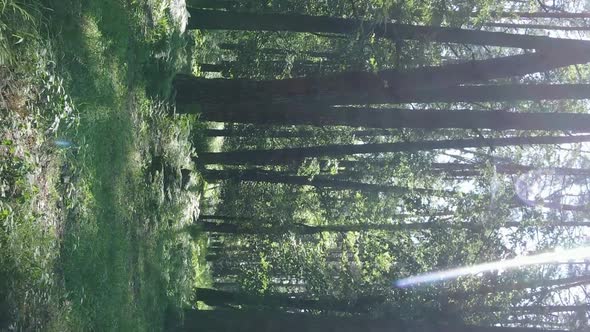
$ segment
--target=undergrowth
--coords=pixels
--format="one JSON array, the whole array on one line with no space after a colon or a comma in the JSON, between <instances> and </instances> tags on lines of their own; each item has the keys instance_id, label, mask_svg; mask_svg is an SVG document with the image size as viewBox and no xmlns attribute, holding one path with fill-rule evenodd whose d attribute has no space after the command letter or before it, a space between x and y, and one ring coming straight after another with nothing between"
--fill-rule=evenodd
<instances>
[{"instance_id":1,"label":"undergrowth","mask_svg":"<svg viewBox=\"0 0 590 332\"><path fill-rule=\"evenodd\" d=\"M163 325L166 313L190 304L193 285L207 282L202 239L195 242L186 233L171 237L198 215L201 183L192 166L191 130L198 124L196 118L173 116L168 100L171 95L170 83L174 73L186 66L186 42L171 17L165 1L147 0L118 1L44 0L0 0L0 196L0 329L29 330L157 330Z\"/></svg>"}]
</instances>

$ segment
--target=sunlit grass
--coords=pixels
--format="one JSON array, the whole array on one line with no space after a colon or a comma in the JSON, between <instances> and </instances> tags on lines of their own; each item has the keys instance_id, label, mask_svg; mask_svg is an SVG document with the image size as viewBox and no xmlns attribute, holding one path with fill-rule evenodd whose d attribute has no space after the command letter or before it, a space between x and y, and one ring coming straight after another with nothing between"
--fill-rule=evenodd
<instances>
[{"instance_id":1,"label":"sunlit grass","mask_svg":"<svg viewBox=\"0 0 590 332\"><path fill-rule=\"evenodd\" d=\"M150 26L144 20L146 7L142 1L122 2L114 0L85 2L76 0L44 0L48 23L51 49L56 53L52 65L65 82L61 88L77 110L59 128L72 125L69 130L61 130L52 137L44 137L43 127L32 131L47 143L43 147L53 155L47 177L40 180L51 194L49 213L57 215L51 228L39 227L39 216L24 214L26 203L22 210L6 209L0 204L0 220L4 221L4 215L15 220L19 227L7 230L11 248L8 253L0 236L0 265L7 268L17 263L30 278L0 269L0 296L4 295L8 285L20 285L10 294L12 303L24 303L16 318L0 316L0 320L15 320L14 329L73 330L159 330L169 309L189 304L196 272L204 284L207 279L202 259L191 255L203 255L204 244L193 244L189 236L169 237L172 231L192 221L199 195L198 190L182 192L173 184L172 201L161 194L164 180L161 173L149 177L151 158L159 154L175 170L190 167L190 129L195 119L171 118L164 103L149 98L171 88L147 68L153 65L150 42L171 37L160 33L155 37L150 35ZM40 195L34 184L23 199L34 201ZM21 299L29 287L40 287L41 293L34 288L29 293L36 307ZM169 64L166 74L171 77L176 64ZM1 312L10 312L16 309L0 307ZM148 32L138 27L146 23Z\"/></svg>"}]
</instances>

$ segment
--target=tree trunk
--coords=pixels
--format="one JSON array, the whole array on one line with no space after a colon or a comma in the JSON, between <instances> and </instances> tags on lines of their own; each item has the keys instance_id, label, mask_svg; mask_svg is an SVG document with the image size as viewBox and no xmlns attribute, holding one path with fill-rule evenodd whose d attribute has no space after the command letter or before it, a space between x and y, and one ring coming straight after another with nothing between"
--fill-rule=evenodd
<instances>
[{"instance_id":1,"label":"tree trunk","mask_svg":"<svg viewBox=\"0 0 590 332\"><path fill-rule=\"evenodd\" d=\"M219 9L230 9L236 5L238 1L228 0L187 0L186 3L187 8L198 8Z\"/></svg>"},{"instance_id":2,"label":"tree trunk","mask_svg":"<svg viewBox=\"0 0 590 332\"><path fill-rule=\"evenodd\" d=\"M313 108L302 107L298 110L283 110L279 107L273 107L269 104L269 108L244 106L239 108L234 108L233 112L203 113L202 117L207 120L270 125L285 125L342 126L389 129L400 128L436 129L443 128L510 130L544 130L590 132L590 114L564 113L521 113L498 110L494 111L453 110L419 110L362 108L339 107L333 108L327 107Z\"/></svg>"},{"instance_id":3,"label":"tree trunk","mask_svg":"<svg viewBox=\"0 0 590 332\"><path fill-rule=\"evenodd\" d=\"M206 29L270 31L314 32L319 33L356 34L363 27L372 27L371 32L377 37L387 38L394 41L403 40L417 40L422 41L507 47L529 49L548 50L564 48L577 49L589 49L590 42L546 37L542 36L518 35L504 33L441 27L417 26L394 23L385 24L358 20L321 16L310 16L294 14L267 14L241 13L226 11L205 10L189 8L190 18L187 29Z\"/></svg>"},{"instance_id":4,"label":"tree trunk","mask_svg":"<svg viewBox=\"0 0 590 332\"><path fill-rule=\"evenodd\" d=\"M584 177L590 177L590 169L584 168L551 167L543 166L523 165L501 161L491 165L495 170L496 173L510 175L516 175L534 171L545 171L549 174L565 176ZM478 162L470 163L466 162L462 163L446 162L448 163L431 163L429 169L423 170L429 173L438 175L443 174L451 176L459 176L466 177L479 176L483 174L483 170L488 168L487 164ZM384 168L398 165L395 161L384 159L378 159L374 160L338 160L337 163L339 168L363 171L369 163L373 167L377 167ZM320 164L320 168L325 169L329 167L327 161L321 159Z\"/></svg>"},{"instance_id":5,"label":"tree trunk","mask_svg":"<svg viewBox=\"0 0 590 332\"><path fill-rule=\"evenodd\" d=\"M205 303L211 306L238 305L242 305L254 307L265 307L273 309L282 308L287 308L311 310L333 311L348 312L353 313L366 312L370 305L383 302L385 297L369 297L369 296L351 301L341 300L333 298L321 298L317 299L301 298L297 298L282 294L256 295L240 292L232 292L203 288L196 288L195 293L196 299Z\"/></svg>"},{"instance_id":6,"label":"tree trunk","mask_svg":"<svg viewBox=\"0 0 590 332\"><path fill-rule=\"evenodd\" d=\"M586 26L561 26L557 25L535 24L527 24L505 23L501 23L496 22L492 23L484 23L483 26L490 27L500 28L519 29L525 29L546 30L569 31L589 31L590 27Z\"/></svg>"},{"instance_id":7,"label":"tree trunk","mask_svg":"<svg viewBox=\"0 0 590 332\"><path fill-rule=\"evenodd\" d=\"M507 308L499 307L488 307L474 308L479 312L485 313L486 312L515 312L531 314L540 314L538 315L546 314L568 312L578 312L580 311L585 312L590 310L590 304L582 304L578 305L541 305L519 306L515 306Z\"/></svg>"},{"instance_id":8,"label":"tree trunk","mask_svg":"<svg viewBox=\"0 0 590 332\"><path fill-rule=\"evenodd\" d=\"M312 138L318 136L318 130L295 130L291 131L287 130L273 130L271 129L267 130L263 129L257 130L245 130L223 129L205 129L204 132L205 136L212 137L252 137L258 135L262 135L269 138ZM327 133L338 135L346 135L350 134L357 137L380 136L386 136L393 135L392 132L384 130L355 130L348 132L339 132L335 131Z\"/></svg>"},{"instance_id":9,"label":"tree trunk","mask_svg":"<svg viewBox=\"0 0 590 332\"><path fill-rule=\"evenodd\" d=\"M331 145L297 148L289 148L266 150L248 150L225 152L217 152L201 153L195 161L201 165L210 164L229 164L276 165L300 162L306 158L323 157L335 158L349 155L362 154L427 151L441 149L455 149L485 147L518 146L527 145L551 145L571 143L578 143L590 141L590 135L582 135L578 136L552 136L518 137L479 139L461 139L430 141L369 144Z\"/></svg>"},{"instance_id":10,"label":"tree trunk","mask_svg":"<svg viewBox=\"0 0 590 332\"><path fill-rule=\"evenodd\" d=\"M551 53L534 53L473 61L457 64L422 67L405 71L387 70L376 73L360 72L347 72L318 77L305 77L266 81L257 81L242 79L205 79L183 74L176 75L173 83L177 93L176 100L177 104L206 106L210 105L218 107L200 111L207 112L235 112L244 107L244 103L254 103L249 108L262 106L258 104L292 102L342 104L392 103L420 102L420 98L444 98L446 93L469 96L474 94L487 96L486 92L490 89L502 89L500 96L494 96L492 100L516 100L533 86L539 89L547 85L515 85L485 86L483 92L481 86L471 87L454 87L459 84L490 81L494 79L510 77L545 71L564 66L589 62L590 52L571 52L567 55ZM581 85L558 85L554 87L567 87L576 96L576 87L583 89L585 98L590 95ZM180 112L195 112L195 110L181 109ZM555 99L548 96L542 95L538 98ZM508 94L510 99L503 99L502 94ZM435 99L431 102L446 101ZM515 86L520 88L513 92ZM220 108L219 104L228 106ZM469 92L461 92L467 88ZM457 101L470 101L461 99Z\"/></svg>"},{"instance_id":11,"label":"tree trunk","mask_svg":"<svg viewBox=\"0 0 590 332\"><path fill-rule=\"evenodd\" d=\"M180 331L234 332L370 332L413 332L417 331L426 332L547 332L539 329L508 327L484 327L429 323L412 322L402 321L393 318L385 319L369 319L363 316L349 317L343 317L319 315L290 314L273 311L209 311L187 310L184 315L184 326L175 326L174 322L170 322L171 330ZM555 332L566 332L564 331L551 330Z\"/></svg>"},{"instance_id":12,"label":"tree trunk","mask_svg":"<svg viewBox=\"0 0 590 332\"><path fill-rule=\"evenodd\" d=\"M200 214L199 219L205 220L209 220L230 221L249 221L253 219L254 218L239 216L241 217L224 216L216 215L212 215Z\"/></svg>"},{"instance_id":13,"label":"tree trunk","mask_svg":"<svg viewBox=\"0 0 590 332\"><path fill-rule=\"evenodd\" d=\"M509 18L513 17L526 18L544 18L567 19L590 18L590 13L586 12L575 13L571 12L492 12L491 15L493 17L502 17Z\"/></svg>"},{"instance_id":14,"label":"tree trunk","mask_svg":"<svg viewBox=\"0 0 590 332\"><path fill-rule=\"evenodd\" d=\"M398 220L416 218L443 217L448 217L453 215L453 212L449 210L448 211L442 210L444 211L434 211L426 213L414 213L394 214L390 215L391 220ZM233 222L250 222L256 219L251 217L235 216L213 215L200 214L197 220L204 221L210 221Z\"/></svg>"},{"instance_id":15,"label":"tree trunk","mask_svg":"<svg viewBox=\"0 0 590 332\"><path fill-rule=\"evenodd\" d=\"M258 53L272 55L276 55L283 56L291 54L301 54L306 56L313 57L332 59L338 58L341 56L337 53L332 52L310 51L301 51L285 49L271 48L263 48L256 51ZM249 46L241 44L231 43L221 43L217 45L221 49L234 51L238 51L249 48Z\"/></svg>"},{"instance_id":16,"label":"tree trunk","mask_svg":"<svg viewBox=\"0 0 590 332\"><path fill-rule=\"evenodd\" d=\"M322 68L334 68L335 63L327 61L318 62L309 60L297 60L292 63L291 70L291 74L300 73L304 73L307 71ZM202 72L219 72L223 73L225 78L232 70L232 68L236 68L238 66L235 62L225 61L219 64L203 63L198 64ZM276 73L281 73L287 65L286 61L277 60L279 61L263 61L259 62L259 65L275 72Z\"/></svg>"},{"instance_id":17,"label":"tree trunk","mask_svg":"<svg viewBox=\"0 0 590 332\"><path fill-rule=\"evenodd\" d=\"M433 195L444 196L457 194L456 192L447 190L437 190L417 188L411 188L389 185L373 184L349 181L335 180L318 177L311 178L307 176L294 176L279 172L256 170L203 170L201 173L203 177L209 181L233 180L240 181L263 182L270 183L294 185L305 185L332 190L349 190L378 193L389 193L402 195L407 194Z\"/></svg>"},{"instance_id":18,"label":"tree trunk","mask_svg":"<svg viewBox=\"0 0 590 332\"><path fill-rule=\"evenodd\" d=\"M217 289L234 292L239 290L241 286L240 285L240 284L234 281L235 282L213 282L213 286Z\"/></svg>"},{"instance_id":19,"label":"tree trunk","mask_svg":"<svg viewBox=\"0 0 590 332\"><path fill-rule=\"evenodd\" d=\"M259 235L280 234L291 233L305 235L318 234L324 232L346 233L351 232L376 231L396 232L405 231L416 231L436 229L468 229L479 230L485 227L482 225L467 223L455 223L451 224L447 223L427 222L408 223L386 224L370 224L366 223L346 225L333 225L311 226L304 224L296 223L285 226L259 226L209 222L205 221L201 221L188 227L195 227L208 232L239 235L242 234ZM518 225L517 221L500 226L510 227Z\"/></svg>"},{"instance_id":20,"label":"tree trunk","mask_svg":"<svg viewBox=\"0 0 590 332\"><path fill-rule=\"evenodd\" d=\"M414 91L406 91L404 95L394 96L371 96L371 99L355 96L350 96L347 98L342 98L339 104L344 105L358 104L361 105L370 104L399 103L434 103L443 102L447 103L464 102L510 102L527 100L534 101L552 100L573 99L590 99L590 84L505 84L499 85L457 86L437 89Z\"/></svg>"},{"instance_id":21,"label":"tree trunk","mask_svg":"<svg viewBox=\"0 0 590 332\"><path fill-rule=\"evenodd\" d=\"M589 283L590 281L590 276L574 276L576 277L571 277L549 280L534 280L519 282L508 284L482 285L474 292L482 295L491 294L495 294L501 292L508 292L517 290L543 288L564 285L578 284L582 282ZM464 295L469 296L470 292L468 290ZM590 223L588 223L589 227Z\"/></svg>"},{"instance_id":22,"label":"tree trunk","mask_svg":"<svg viewBox=\"0 0 590 332\"><path fill-rule=\"evenodd\" d=\"M584 287L590 284L590 280L588 280L588 276L586 276L586 280L581 281L568 284L565 284L554 287L548 288L543 289L533 293L529 294L529 298L535 299L540 302L537 303L542 303L541 301L548 299L552 294L558 293L564 290L572 291L572 288L584 286Z\"/></svg>"},{"instance_id":23,"label":"tree trunk","mask_svg":"<svg viewBox=\"0 0 590 332\"><path fill-rule=\"evenodd\" d=\"M311 226L299 223L283 226L275 226L271 225L267 226L260 225L256 226L252 225L221 223L200 220L198 223L188 226L188 231L192 233L192 228L202 231L217 233L238 235L242 234L257 235L278 235L287 233L291 233L305 235L318 234L324 232L344 233L353 232L376 231L396 232L405 231L420 231L438 229L463 229L476 231L485 229L486 225L462 222L452 223L430 222L401 223L391 224L378 224L362 223L346 225L331 225ZM530 227L538 228L543 227L590 227L590 222L557 222L544 225L531 225ZM499 228L504 227L522 227L521 222L506 222L494 226ZM514 289L519 289L530 288L527 283L516 285ZM494 288L489 288L486 293L491 293ZM550 282L560 282L560 280ZM568 281L565 278L563 282ZM551 285L548 281L547 285Z\"/></svg>"},{"instance_id":24,"label":"tree trunk","mask_svg":"<svg viewBox=\"0 0 590 332\"><path fill-rule=\"evenodd\" d=\"M590 177L590 169L558 167L539 167L526 165L498 163L493 165L497 173L506 174L520 174L536 170L545 170L551 174L567 176L571 176ZM482 170L487 165L483 164L447 163L432 163L432 172L436 174L444 173L453 175L474 176L482 175Z\"/></svg>"},{"instance_id":25,"label":"tree trunk","mask_svg":"<svg viewBox=\"0 0 590 332\"><path fill-rule=\"evenodd\" d=\"M542 317L530 318L524 318L512 316L512 318L504 318L504 320L498 323L510 326L541 326L544 328L548 328L552 330L555 329L563 328L565 324L563 323L554 323L546 320Z\"/></svg>"},{"instance_id":26,"label":"tree trunk","mask_svg":"<svg viewBox=\"0 0 590 332\"><path fill-rule=\"evenodd\" d=\"M510 102L526 100L535 101L571 99L590 99L590 84L516 84L494 85L460 86L413 91L407 90L402 94L359 94L351 93L338 99L330 98L321 99L295 100L284 99L281 103L272 103L272 99L268 95L265 102L253 102L249 100L243 103L222 104L224 100L240 100L240 95L219 94L220 89L226 89L225 83L232 82L238 86L236 92L240 90L237 80L210 80L189 78L187 82L177 74L177 79L180 89L176 99L179 104L178 113L200 113L202 117L214 121L223 121L227 117L243 118L245 122L265 122L261 120L252 120L257 114L269 114L273 111L285 113L303 112L307 109L325 109L331 105L350 105L419 103L492 102ZM203 88L198 88L199 84L189 81L198 81L204 83ZM209 81L219 85L214 88L204 81ZM244 110L247 114L240 114L239 110ZM191 96L190 91L199 91Z\"/></svg>"},{"instance_id":27,"label":"tree trunk","mask_svg":"<svg viewBox=\"0 0 590 332\"><path fill-rule=\"evenodd\" d=\"M200 71L205 72L222 72L228 69L228 67L224 64L214 64L206 63L203 63L199 64Z\"/></svg>"},{"instance_id":28,"label":"tree trunk","mask_svg":"<svg viewBox=\"0 0 590 332\"><path fill-rule=\"evenodd\" d=\"M368 103L445 103L468 102L493 102L529 100L535 101L550 100L573 99L590 99L590 84L506 84L502 85L493 85L461 86L408 93L406 95L393 98L387 98L373 99ZM359 104L366 104L368 100L358 99Z\"/></svg>"}]
</instances>

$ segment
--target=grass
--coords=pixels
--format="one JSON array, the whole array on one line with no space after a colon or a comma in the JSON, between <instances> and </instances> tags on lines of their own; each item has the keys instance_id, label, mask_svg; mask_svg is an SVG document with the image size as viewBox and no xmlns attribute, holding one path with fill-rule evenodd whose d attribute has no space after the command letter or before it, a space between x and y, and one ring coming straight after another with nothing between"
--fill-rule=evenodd
<instances>
[{"instance_id":1,"label":"grass","mask_svg":"<svg viewBox=\"0 0 590 332\"><path fill-rule=\"evenodd\" d=\"M11 97L11 103L2 105L1 127L3 147L0 152L11 159L1 176L6 192L0 202L0 246L0 295L8 300L0 302L7 317L0 317L0 328L58 330L140 331L161 329L167 314L191 303L193 286L209 282L204 261L205 238L194 241L186 234L171 236L198 215L201 186L198 176L193 176L184 190L180 169L192 169L193 148L190 142L197 124L195 118L170 116L170 109L164 101L170 94L170 81L175 71L183 67L184 43L161 2L153 0L106 0L96 1L66 0L24 1L18 3L34 6L34 20L21 19L31 38L22 43L7 42L11 60L0 67L27 78L24 82L12 80L3 87L5 96L20 84L28 86L32 92ZM54 143L64 141L62 149Z\"/></svg>"}]
</instances>

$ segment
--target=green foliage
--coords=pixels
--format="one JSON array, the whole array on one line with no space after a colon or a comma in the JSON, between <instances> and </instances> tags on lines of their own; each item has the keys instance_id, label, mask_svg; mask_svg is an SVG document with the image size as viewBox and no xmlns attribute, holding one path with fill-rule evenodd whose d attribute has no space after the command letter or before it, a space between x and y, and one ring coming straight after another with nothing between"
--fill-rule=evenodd
<instances>
[{"instance_id":1,"label":"green foliage","mask_svg":"<svg viewBox=\"0 0 590 332\"><path fill-rule=\"evenodd\" d=\"M10 62L0 63L0 187L0 321L17 330L136 330L157 329L164 324L165 314L191 302L193 285L208 283L204 243L196 244L186 235L176 236L198 213L201 184L196 175L182 188L179 169L192 169L190 158L193 150L188 138L196 119L170 117L171 107L149 96L163 96L170 92L170 83L161 81L164 76L170 79L182 64L184 42L175 24L167 20L168 11L157 2L135 1L127 3L116 1L87 2L74 0L8 1L0 2L0 47L10 47ZM163 157L164 169L153 170L152 159ZM159 17L156 27L148 23L148 17ZM165 65L151 71L159 61ZM14 6L28 10L29 16Z\"/></svg>"},{"instance_id":2,"label":"green foliage","mask_svg":"<svg viewBox=\"0 0 590 332\"><path fill-rule=\"evenodd\" d=\"M37 0L2 0L0 3L0 66L10 65L14 65L18 57L18 49L27 44L34 43L39 39L38 28L42 23L41 16L42 7Z\"/></svg>"},{"instance_id":3,"label":"green foliage","mask_svg":"<svg viewBox=\"0 0 590 332\"><path fill-rule=\"evenodd\" d=\"M20 31L27 31L26 37L17 44L9 45L13 59L1 66L2 80L0 87L0 143L0 247L0 294L3 315L0 322L15 322L17 328L28 329L40 329L50 320L58 321L68 309L63 303L59 292L59 278L54 265L59 253L60 224L62 215L56 207L69 191L59 185L61 163L70 153L69 149L62 150L56 149L54 142L57 138L66 137L74 131L79 118L70 98L65 91L63 79L55 69L55 56L48 41L41 40L39 11L40 5L36 2L4 2L3 19L11 20L10 31L16 35ZM29 9L34 17L19 11L25 8ZM17 14L26 16L26 20L18 21Z\"/></svg>"},{"instance_id":4,"label":"green foliage","mask_svg":"<svg viewBox=\"0 0 590 332\"><path fill-rule=\"evenodd\" d=\"M0 145L5 151L6 157L3 164L0 167L0 178L2 182L0 185L0 197L8 197L21 196L19 195L23 190L23 177L30 169L30 165L27 165L24 159L16 156L16 149L12 140L5 139L0 144Z\"/></svg>"},{"instance_id":5,"label":"green foliage","mask_svg":"<svg viewBox=\"0 0 590 332\"><path fill-rule=\"evenodd\" d=\"M577 212L523 205L516 194L515 181L531 178L524 172L507 172L509 164L538 168L574 164L583 169L587 168L587 160L577 147L563 148L549 145L541 147L487 147L476 149L458 149L294 160L289 164L269 166L235 165L214 165L215 169L248 170L319 180L397 186L401 188L396 194L367 190L343 190L326 185L309 186L229 180L219 185L218 201L208 214L235 217L219 223L237 225L248 234L215 234L215 254L211 263L213 285L228 290L241 290L247 293L282 295L312 301L324 298L346 302L348 306L337 308L327 305L318 309L284 309L339 316L356 315L362 306L368 315L487 325L532 326L525 319L533 315L518 313L518 306L556 303L561 291L553 289L539 292L541 278L554 279L569 273L578 275L582 272L544 266L512 271L499 271L408 289L398 289L391 286L395 280L420 273L510 258L521 254L580 242L581 228L551 226L556 220L573 221L582 216ZM416 68L518 54L514 49L379 39L372 34L373 24L392 21L409 24L480 29L491 20L494 12L507 10L507 3L484 0L462 1L375 1L342 2L278 1L256 3L237 1L231 4L235 10L268 13L293 13L359 18L368 21L353 35L252 31L199 31L195 33L200 51L192 59L193 74L209 78L268 80L301 77L325 77L336 72ZM442 129L391 129L360 135L354 134L370 128L291 126L258 126L247 124L224 123L231 134L223 139L222 151L269 149L347 144L406 142L468 138L480 139L543 134L536 132ZM370 107L494 110L505 109L521 112L585 112L584 102L559 100L538 102L375 105ZM531 84L546 83L585 82L586 65L521 77L496 80L493 84L516 82ZM551 316L537 314L540 326L562 327L573 315L567 314ZM521 2L510 4L522 11L538 11ZM205 64L219 65L219 72L204 72ZM261 310L259 305L243 304L240 309ZM530 280L535 282L528 288L515 286ZM524 321L513 322L517 316ZM402 230L390 230L398 225Z\"/></svg>"}]
</instances>

